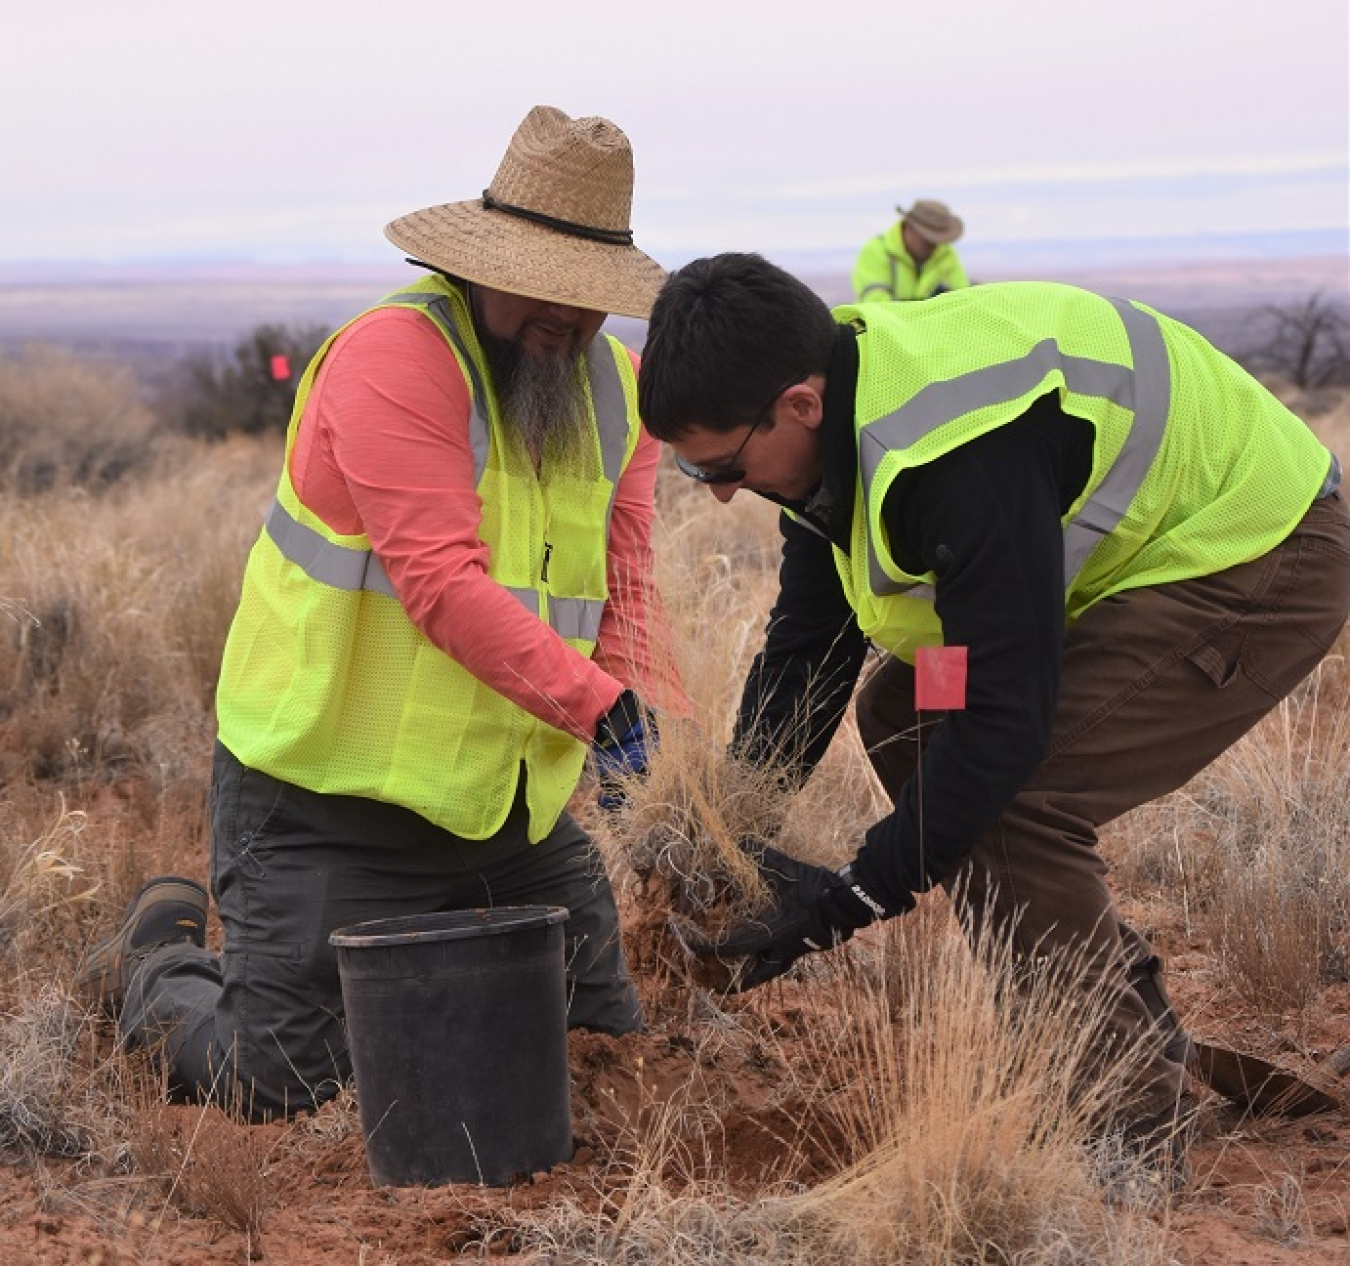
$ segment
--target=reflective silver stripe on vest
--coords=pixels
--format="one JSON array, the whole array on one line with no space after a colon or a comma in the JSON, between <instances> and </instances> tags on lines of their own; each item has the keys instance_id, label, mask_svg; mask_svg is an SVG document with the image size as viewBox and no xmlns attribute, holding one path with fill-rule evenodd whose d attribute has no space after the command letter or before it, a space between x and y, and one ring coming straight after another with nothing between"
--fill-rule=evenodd
<instances>
[{"instance_id":1,"label":"reflective silver stripe on vest","mask_svg":"<svg viewBox=\"0 0 1350 1266\"><path fill-rule=\"evenodd\" d=\"M576 638L594 641L598 636L601 620L606 604L601 601L555 597L551 597L549 605L551 627L563 638Z\"/></svg>"},{"instance_id":2,"label":"reflective silver stripe on vest","mask_svg":"<svg viewBox=\"0 0 1350 1266\"><path fill-rule=\"evenodd\" d=\"M280 501L275 501L267 516L265 529L283 556L315 581L346 591L367 590L396 599L393 588L378 558L369 550L343 547L329 541L317 532L293 518Z\"/></svg>"},{"instance_id":3,"label":"reflective silver stripe on vest","mask_svg":"<svg viewBox=\"0 0 1350 1266\"><path fill-rule=\"evenodd\" d=\"M1159 451L1165 431L1171 402L1171 374L1167 349L1156 319L1125 301L1111 299L1127 331L1134 371L1132 378L1133 394L1129 401L1112 396L1113 400L1133 410L1134 418L1125 442L1107 474L1065 529L1065 584L1070 584L1101 540L1116 528L1125 515Z\"/></svg>"},{"instance_id":4,"label":"reflective silver stripe on vest","mask_svg":"<svg viewBox=\"0 0 1350 1266\"><path fill-rule=\"evenodd\" d=\"M390 297L384 302L394 304L406 304L420 308L435 321L458 354L468 376L472 407L469 436L473 459L474 483L478 484L486 468L489 446L490 433L487 412L487 395L476 364L468 352L458 331L454 325L448 301L444 296L420 292L405 292Z\"/></svg>"},{"instance_id":5,"label":"reflective silver stripe on vest","mask_svg":"<svg viewBox=\"0 0 1350 1266\"><path fill-rule=\"evenodd\" d=\"M539 595L535 589L527 587L520 587L502 586L505 590L518 600L529 612L537 618L539 610Z\"/></svg>"},{"instance_id":6,"label":"reflective silver stripe on vest","mask_svg":"<svg viewBox=\"0 0 1350 1266\"><path fill-rule=\"evenodd\" d=\"M597 335L587 350L586 361L601 447L603 474L616 489L622 470L628 436L628 413L613 347L603 335ZM614 495L612 490L610 501L611 511Z\"/></svg>"},{"instance_id":7,"label":"reflective silver stripe on vest","mask_svg":"<svg viewBox=\"0 0 1350 1266\"><path fill-rule=\"evenodd\" d=\"M1067 587L1101 539L1117 526L1143 481L1161 445L1170 406L1170 369L1166 347L1156 320L1127 302L1111 300L1125 327L1134 367L1061 354L1054 339L1044 339L1018 360L983 367L954 379L930 383L895 411L865 426L859 436L859 459L869 524L871 517L874 477L887 452L909 447L942 426L977 409L1016 399L1035 389L1056 367L1061 371L1067 389L1077 394L1105 398L1133 412L1134 420L1124 446L1100 485L1065 529L1065 579ZM874 594L916 593L916 584L892 580L882 568L870 530L867 534L869 579Z\"/></svg>"}]
</instances>

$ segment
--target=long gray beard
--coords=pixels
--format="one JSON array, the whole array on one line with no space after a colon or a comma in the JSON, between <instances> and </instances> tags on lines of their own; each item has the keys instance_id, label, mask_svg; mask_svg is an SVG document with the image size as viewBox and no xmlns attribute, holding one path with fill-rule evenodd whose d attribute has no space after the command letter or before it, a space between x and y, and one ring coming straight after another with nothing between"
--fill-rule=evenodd
<instances>
[{"instance_id":1,"label":"long gray beard","mask_svg":"<svg viewBox=\"0 0 1350 1266\"><path fill-rule=\"evenodd\" d=\"M574 351L542 356L530 354L517 341L499 339L482 330L480 336L495 386L503 426L523 447L542 476L553 470L583 476L591 463L590 412L582 378L581 353Z\"/></svg>"}]
</instances>

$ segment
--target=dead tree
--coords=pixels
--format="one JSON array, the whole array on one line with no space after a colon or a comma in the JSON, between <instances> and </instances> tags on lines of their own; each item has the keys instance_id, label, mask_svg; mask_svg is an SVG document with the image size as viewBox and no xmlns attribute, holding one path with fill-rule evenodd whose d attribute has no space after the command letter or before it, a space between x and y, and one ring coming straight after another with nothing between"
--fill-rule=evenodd
<instances>
[{"instance_id":1,"label":"dead tree","mask_svg":"<svg viewBox=\"0 0 1350 1266\"><path fill-rule=\"evenodd\" d=\"M1300 390L1313 390L1333 384L1350 383L1350 305L1329 299L1319 290L1297 304L1263 306L1258 315L1265 329L1260 343L1244 359L1255 369L1282 375Z\"/></svg>"}]
</instances>

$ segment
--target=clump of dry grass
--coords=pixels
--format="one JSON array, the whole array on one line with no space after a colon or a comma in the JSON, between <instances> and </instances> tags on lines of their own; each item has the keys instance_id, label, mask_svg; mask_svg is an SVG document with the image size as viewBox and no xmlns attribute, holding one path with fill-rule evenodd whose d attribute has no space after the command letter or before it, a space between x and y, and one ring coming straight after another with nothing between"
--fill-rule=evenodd
<instances>
[{"instance_id":1,"label":"clump of dry grass","mask_svg":"<svg viewBox=\"0 0 1350 1266\"><path fill-rule=\"evenodd\" d=\"M842 741L834 757L833 779L817 778L800 791L787 788L772 763L763 767L743 760L710 739L707 730L694 720L667 721L645 776L628 780L625 807L609 828L612 850L637 877L636 894L648 907L669 910L682 940L714 938L730 925L763 914L773 897L753 854L763 841L802 861L835 868L857 850L865 823L881 813L859 744ZM698 972L701 983L712 984L721 978L721 971ZM852 781L859 787L855 797L841 796L842 786Z\"/></svg>"},{"instance_id":2,"label":"clump of dry grass","mask_svg":"<svg viewBox=\"0 0 1350 1266\"><path fill-rule=\"evenodd\" d=\"M1254 1193L1257 1225L1262 1234L1281 1244L1295 1246L1302 1240L1310 1240L1314 1237L1310 1214L1300 1175L1285 1173L1266 1185L1258 1187Z\"/></svg>"},{"instance_id":3,"label":"clump of dry grass","mask_svg":"<svg viewBox=\"0 0 1350 1266\"><path fill-rule=\"evenodd\" d=\"M1347 635L1343 635L1339 649L1249 734L1180 792L1138 812L1130 824L1136 878L1143 876L1183 896L1191 928L1214 943L1233 989L1249 1009L1269 1018L1307 1007L1326 984L1350 978L1350 802L1344 793L1350 765L1350 681L1344 657Z\"/></svg>"},{"instance_id":4,"label":"clump of dry grass","mask_svg":"<svg viewBox=\"0 0 1350 1266\"><path fill-rule=\"evenodd\" d=\"M1307 1006L1326 982L1350 978L1350 803L1346 796L1346 772L1350 767L1350 693L1341 664L1327 663L1275 711L1250 738L1227 755L1210 783L1211 803L1222 816L1219 843L1231 859L1205 917L1244 999L1267 1014Z\"/></svg>"},{"instance_id":5,"label":"clump of dry grass","mask_svg":"<svg viewBox=\"0 0 1350 1266\"><path fill-rule=\"evenodd\" d=\"M130 1153L138 1173L160 1187L165 1204L190 1217L213 1219L244 1236L248 1258L261 1256L260 1241L266 1214L279 1197L270 1170L270 1160L282 1136L274 1130L250 1126L242 1116L210 1105L188 1109L172 1106L158 1095L146 1097L131 1120Z\"/></svg>"},{"instance_id":6,"label":"clump of dry grass","mask_svg":"<svg viewBox=\"0 0 1350 1266\"><path fill-rule=\"evenodd\" d=\"M119 1161L127 1116L122 1100L122 1068L117 1060L89 1060L93 1042L93 1020L54 985L45 985L36 993L25 997L0 1019L0 1149L12 1155L76 1157L111 1165Z\"/></svg>"},{"instance_id":7,"label":"clump of dry grass","mask_svg":"<svg viewBox=\"0 0 1350 1266\"><path fill-rule=\"evenodd\" d=\"M25 931L32 931L38 923L55 910L91 900L99 884L85 882L81 867L71 859L74 846L87 821L86 813L67 810L62 796L56 819L36 839L8 854L0 848L0 948L13 948Z\"/></svg>"},{"instance_id":8,"label":"clump of dry grass","mask_svg":"<svg viewBox=\"0 0 1350 1266\"><path fill-rule=\"evenodd\" d=\"M343 1085L335 1096L322 1104L313 1112L303 1114L296 1120L296 1137L303 1149L303 1140L314 1140L326 1145L361 1135L358 1106L353 1085L349 1083Z\"/></svg>"},{"instance_id":9,"label":"clump of dry grass","mask_svg":"<svg viewBox=\"0 0 1350 1266\"><path fill-rule=\"evenodd\" d=\"M1130 1071L1138 1052L1122 1051L1104 1065L1098 1039L1111 999L1105 985L1088 988L1080 960L1046 958L1029 969L1012 954L1010 937L985 934L970 952L953 925L892 924L886 962L890 978L847 1008L853 1032L821 1030L822 1067L867 1068L867 1078L852 1078L836 1109L852 1134L868 1139L871 1148L852 1168L802 1198L803 1207L829 1230L832 1260L977 1263L996 1245L1005 1260L1056 1260L1053 1253L1070 1242L1116 1261L1107 1251L1124 1224L1103 1199L1103 1192L1126 1212L1155 1208L1162 1195L1156 1179L1126 1152L1104 1150L1117 1121L1128 1114Z\"/></svg>"},{"instance_id":10,"label":"clump of dry grass","mask_svg":"<svg viewBox=\"0 0 1350 1266\"><path fill-rule=\"evenodd\" d=\"M1118 1266L1167 1262L1164 1227L1143 1215L1151 1205L1105 1202L1085 1139L1119 1097L1123 1067L1101 1068L1092 1041L1104 1000L1085 992L1073 963L1048 964L1031 980L1014 968L1005 941L987 941L972 955L954 928L919 922L911 933L903 922L895 928L898 992L864 970L842 974L821 1002L810 1051L787 1064L796 1101L826 1105L856 1159L815 1188L777 1181L748 1193L679 1163L681 1131L663 1116L637 1123L622 1159L622 1182L609 1175L604 1202L562 1201L543 1211L495 1214L497 1229L517 1243L562 1261L726 1264L821 1262L967 1264L1008 1261L1037 1266L1079 1261ZM808 1132L782 1146L807 1151L818 1146ZM905 1000L898 1014L892 1009L895 992Z\"/></svg>"},{"instance_id":11,"label":"clump of dry grass","mask_svg":"<svg viewBox=\"0 0 1350 1266\"><path fill-rule=\"evenodd\" d=\"M631 781L623 814L615 828L626 862L643 881L661 880L676 912L692 917L711 932L716 918L749 915L763 906L767 893L755 863L740 847L743 840L773 838L781 828L785 811L783 791L769 772L735 760L721 747L710 742L700 725L678 720L663 727L660 747L652 756L647 776Z\"/></svg>"}]
</instances>

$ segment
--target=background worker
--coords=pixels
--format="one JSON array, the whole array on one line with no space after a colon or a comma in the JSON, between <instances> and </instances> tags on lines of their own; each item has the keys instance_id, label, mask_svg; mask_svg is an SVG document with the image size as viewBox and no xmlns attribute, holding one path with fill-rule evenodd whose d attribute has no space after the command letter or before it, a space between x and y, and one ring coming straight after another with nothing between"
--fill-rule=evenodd
<instances>
[{"instance_id":1,"label":"background worker","mask_svg":"<svg viewBox=\"0 0 1350 1266\"><path fill-rule=\"evenodd\" d=\"M300 385L276 499L249 560L221 671L211 802L211 881L224 935L223 957L204 950L206 892L177 876L151 881L133 901L119 931L88 958L81 980L115 1010L129 1042L162 1046L173 1094L238 1100L256 1118L312 1107L335 1094L350 1072L332 930L367 920L461 908L530 904L566 906L568 1024L618 1035L641 1027L639 1003L623 957L613 892L593 842L564 809L593 750L602 776L644 765L647 731L640 693L655 672L645 633L651 573L649 542L659 445L638 426L635 356L599 329L609 311L644 318L664 272L631 242L632 151L616 125L539 106L526 115L482 198L425 208L390 223L385 234L429 272L341 328L316 355Z\"/></svg>"},{"instance_id":2,"label":"background worker","mask_svg":"<svg viewBox=\"0 0 1350 1266\"><path fill-rule=\"evenodd\" d=\"M857 701L858 730L895 810L873 825L841 873L761 851L778 909L705 948L724 957L743 955L745 987L779 976L803 955L846 941L858 927L910 910L918 893L943 884L973 938L985 926L1008 936L1021 961L1061 952L1085 958L1085 988L1113 1001L1096 1046L1103 1062L1136 1048L1116 1126L1146 1154L1176 1126L1188 1043L1164 993L1153 949L1117 912L1096 845L1102 824L1185 783L1246 732L1311 671L1336 640L1350 607L1350 525L1334 456L1261 385L1192 330L1142 306L1044 282L978 286L933 305L850 305L831 312L807 286L755 254L697 260L668 278L652 312L638 389L645 425L674 447L680 467L725 503L744 487L784 506L779 593L745 689L733 744L756 760L785 759L788 775L802 781L822 756L851 698L869 641L888 653ZM938 647L967 655L965 698L920 714L914 661Z\"/></svg>"},{"instance_id":3,"label":"background worker","mask_svg":"<svg viewBox=\"0 0 1350 1266\"><path fill-rule=\"evenodd\" d=\"M899 221L864 245L853 268L852 281L856 301L864 302L926 299L945 292L963 289L970 285L953 243L962 236L964 223L939 200L918 200L907 210L897 206Z\"/></svg>"}]
</instances>

